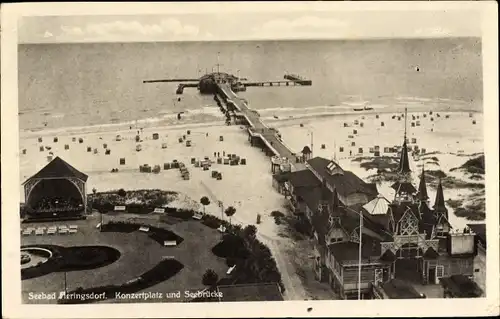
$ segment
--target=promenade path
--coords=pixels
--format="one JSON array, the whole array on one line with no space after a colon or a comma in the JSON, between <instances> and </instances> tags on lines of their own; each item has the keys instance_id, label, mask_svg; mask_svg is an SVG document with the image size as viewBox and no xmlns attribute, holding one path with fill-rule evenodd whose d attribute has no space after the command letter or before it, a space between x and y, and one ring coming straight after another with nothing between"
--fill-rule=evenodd
<instances>
[{"instance_id":1,"label":"promenade path","mask_svg":"<svg viewBox=\"0 0 500 319\"><path fill-rule=\"evenodd\" d=\"M219 87L222 92L227 98L227 99L232 101L238 110L247 120L251 127L250 132L253 136L259 136L266 145L277 155L281 158L286 157L291 165L297 170L301 170L306 169L305 163L296 163L296 156L293 151L282 142L278 137L275 130L272 129L265 125L260 118L259 114L250 109L245 101L240 98L236 93L232 91L229 84L219 83Z\"/></svg>"}]
</instances>

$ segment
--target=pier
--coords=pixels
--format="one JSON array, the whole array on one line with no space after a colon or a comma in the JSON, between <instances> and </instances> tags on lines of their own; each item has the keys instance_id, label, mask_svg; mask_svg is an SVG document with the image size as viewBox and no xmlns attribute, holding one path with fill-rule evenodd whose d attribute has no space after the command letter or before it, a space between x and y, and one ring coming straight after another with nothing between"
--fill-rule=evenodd
<instances>
[{"instance_id":1,"label":"pier","mask_svg":"<svg viewBox=\"0 0 500 319\"><path fill-rule=\"evenodd\" d=\"M297 161L298 156L287 146L283 142L277 135L277 132L262 122L258 113L248 107L247 103L241 99L239 97L236 93L232 91L230 85L226 83L219 83L218 86L220 95L222 95L228 104L232 104L239 114L238 115L245 118L249 126L248 131L250 140L253 145L254 141L259 140L268 148L268 155L275 155L281 158L287 158L292 166L297 170L301 170L306 168L304 163Z\"/></svg>"}]
</instances>

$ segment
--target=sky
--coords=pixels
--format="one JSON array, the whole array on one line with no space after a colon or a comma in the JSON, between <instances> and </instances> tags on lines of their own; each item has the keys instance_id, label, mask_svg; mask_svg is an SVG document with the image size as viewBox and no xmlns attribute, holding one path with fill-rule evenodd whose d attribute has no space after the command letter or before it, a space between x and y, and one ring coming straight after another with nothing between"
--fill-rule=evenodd
<instances>
[{"instance_id":1,"label":"sky","mask_svg":"<svg viewBox=\"0 0 500 319\"><path fill-rule=\"evenodd\" d=\"M69 15L35 16L23 16L18 21L18 38L20 43L99 42L200 41L296 39L346 39L369 38L399 38L460 37L481 36L480 11L466 10L423 10L419 11L399 10L392 11L374 10L355 11L351 10L318 10L302 7L295 10L286 9L274 10L264 10L267 6L258 10L211 10L194 14L194 7L188 10L158 14L110 15L106 14L96 15L78 15L77 11Z\"/></svg>"}]
</instances>

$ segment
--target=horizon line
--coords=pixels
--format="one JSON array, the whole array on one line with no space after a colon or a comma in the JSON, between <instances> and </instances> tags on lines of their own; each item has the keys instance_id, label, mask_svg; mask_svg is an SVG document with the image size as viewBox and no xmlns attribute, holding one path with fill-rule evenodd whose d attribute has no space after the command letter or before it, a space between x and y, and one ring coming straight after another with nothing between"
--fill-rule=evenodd
<instances>
[{"instance_id":1,"label":"horizon line","mask_svg":"<svg viewBox=\"0 0 500 319\"><path fill-rule=\"evenodd\" d=\"M149 40L131 41L122 40L114 41L67 41L55 42L51 41L41 42L18 42L18 45L31 44L103 44L146 43L177 43L188 42L192 43L199 42L212 42L216 43L225 42L260 42L283 41L364 41L397 40L435 40L458 39L482 39L482 36L475 36L472 35L468 36L431 36L427 37L423 36L415 37L388 37L344 38L276 38L254 39L220 39L216 40L200 39L194 40L190 39L182 40L155 40L147 41Z\"/></svg>"}]
</instances>

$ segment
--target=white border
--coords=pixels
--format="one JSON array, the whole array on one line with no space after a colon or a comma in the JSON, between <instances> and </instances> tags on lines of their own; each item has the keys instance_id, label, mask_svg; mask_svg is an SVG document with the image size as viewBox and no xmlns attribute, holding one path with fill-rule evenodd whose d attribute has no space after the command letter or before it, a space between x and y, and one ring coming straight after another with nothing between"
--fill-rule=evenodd
<instances>
[{"instance_id":1,"label":"white border","mask_svg":"<svg viewBox=\"0 0 500 319\"><path fill-rule=\"evenodd\" d=\"M458 1L454 2L316 2L272 3L176 3L155 4L133 3L90 3L14 4L2 5L1 16L2 27L1 64L1 115L2 204L2 304L3 316L9 318L30 318L34 317L61 318L77 316L81 318L166 317L242 317L327 316L331 317L376 316L475 316L499 314L499 219L498 122L498 53L497 2ZM374 300L360 301L303 301L231 303L175 304L111 304L75 306L22 305L20 292L19 249L20 244L18 211L19 207L18 123L17 94L17 20L19 16L38 15L104 15L168 13L253 12L268 11L291 12L305 9L326 11L409 10L456 10L472 9L481 11L483 27L482 37L483 53L484 118L486 169L486 197L488 250L487 257L487 298L471 299Z\"/></svg>"}]
</instances>

